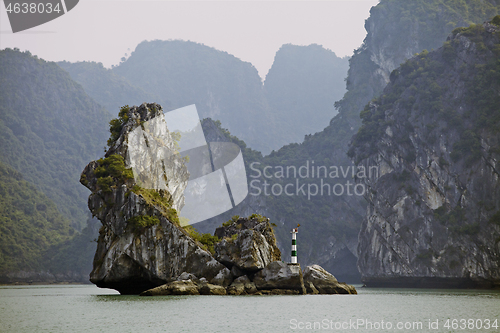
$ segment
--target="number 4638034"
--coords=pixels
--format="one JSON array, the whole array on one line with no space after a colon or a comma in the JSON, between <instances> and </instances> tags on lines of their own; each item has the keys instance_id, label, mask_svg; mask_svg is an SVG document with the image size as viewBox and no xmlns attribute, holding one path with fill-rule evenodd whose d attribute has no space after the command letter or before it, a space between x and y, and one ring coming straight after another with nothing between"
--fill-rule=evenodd
<instances>
[{"instance_id":1,"label":"number 4638034","mask_svg":"<svg viewBox=\"0 0 500 333\"><path fill-rule=\"evenodd\" d=\"M469 330L473 329L475 330L482 329L486 330L493 329L497 330L499 326L498 325L498 318L493 321L489 319L447 319L444 325L444 328L449 329L465 329Z\"/></svg>"},{"instance_id":2,"label":"number 4638034","mask_svg":"<svg viewBox=\"0 0 500 333\"><path fill-rule=\"evenodd\" d=\"M17 13L27 14L29 13L33 14L38 13L45 13L49 14L53 12L60 13L61 10L59 1L54 7L52 3L38 3L32 2L30 3L9 3L6 8L7 13L12 13L19 14Z\"/></svg>"}]
</instances>

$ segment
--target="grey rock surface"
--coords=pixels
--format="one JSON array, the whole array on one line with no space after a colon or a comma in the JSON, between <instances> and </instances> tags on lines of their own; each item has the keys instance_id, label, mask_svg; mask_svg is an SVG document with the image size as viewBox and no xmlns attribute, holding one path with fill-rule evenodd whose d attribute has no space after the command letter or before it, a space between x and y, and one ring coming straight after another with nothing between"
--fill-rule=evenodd
<instances>
[{"instance_id":1,"label":"grey rock surface","mask_svg":"<svg viewBox=\"0 0 500 333\"><path fill-rule=\"evenodd\" d=\"M140 296L154 296L175 295L198 295L200 294L198 285L190 280L185 280L183 281L174 281L145 291L140 294Z\"/></svg>"},{"instance_id":2,"label":"grey rock surface","mask_svg":"<svg viewBox=\"0 0 500 333\"><path fill-rule=\"evenodd\" d=\"M392 74L391 81L382 95L396 94L399 100L388 107L384 97L368 106L367 113L382 112L380 121L383 125L380 136L371 140L374 145L370 152L356 144L353 157L362 165L379 165L379 178L362 180L370 191L365 195L368 201L367 214L359 233L358 264L364 283L371 286L432 287L493 287L500 284L500 249L498 245L500 226L490 221L499 209L500 189L498 165L499 135L488 129L487 123L479 127L472 127L480 119L481 101L477 105L477 76L483 66L498 59L494 50L499 41L499 27L487 24L475 26L478 32L472 37L459 31L451 35L446 44L435 51L417 56ZM418 77L411 79L411 85L404 84L414 72L411 66L422 66L424 73L432 65L442 69L436 72L432 85L437 97L427 95L429 81ZM414 101L412 107L404 106L407 101ZM429 103L439 105L438 109L428 107Z\"/></svg>"},{"instance_id":3,"label":"grey rock surface","mask_svg":"<svg viewBox=\"0 0 500 333\"><path fill-rule=\"evenodd\" d=\"M299 264L289 264L279 261L274 261L267 266L262 270L256 273L253 279L253 281L257 289L262 290L283 289L296 290L303 294L306 293L304 285L302 272Z\"/></svg>"},{"instance_id":4,"label":"grey rock surface","mask_svg":"<svg viewBox=\"0 0 500 333\"><path fill-rule=\"evenodd\" d=\"M233 282L227 289L227 294L230 295L236 295L234 296L245 294L245 287L244 283L240 282L233 281Z\"/></svg>"},{"instance_id":5,"label":"grey rock surface","mask_svg":"<svg viewBox=\"0 0 500 333\"><path fill-rule=\"evenodd\" d=\"M143 178L152 182L159 177L164 181L165 189L159 191L159 195L170 203L170 209L149 200L135 190L137 183L135 179L125 179L113 178L108 190L102 189L95 171L100 166L98 161L88 163L82 174L82 183L92 191L89 197L89 207L93 215L101 221L102 225L99 234L97 249L94 259L90 280L99 287L116 289L123 294L138 294L143 291L172 281L185 272L200 278L204 277L211 283L229 284L231 277L229 270L216 260L196 242L174 221L175 212L169 210L182 203L182 186L189 176L185 167L184 168L174 159L172 165L157 166L145 151L147 155L143 162L152 164L144 170ZM119 137L106 153L106 157L116 154L124 158L126 168L132 167L126 157L129 150L129 134L141 126L143 122L162 116L161 106L153 103L130 108L126 120L122 125ZM146 216L157 222L149 226L136 226L131 220ZM166 148L173 147L172 138L165 134L163 143ZM139 149L135 154L141 154Z\"/></svg>"},{"instance_id":6,"label":"grey rock surface","mask_svg":"<svg viewBox=\"0 0 500 333\"><path fill-rule=\"evenodd\" d=\"M223 287L223 286L211 284L204 284L200 286L199 291L201 295L226 295L227 293L226 288Z\"/></svg>"},{"instance_id":7,"label":"grey rock surface","mask_svg":"<svg viewBox=\"0 0 500 333\"><path fill-rule=\"evenodd\" d=\"M357 294L356 289L352 286L348 285L344 283L339 283L335 277L331 274L318 265L307 266L304 270L303 275L304 284L305 284L307 292L313 294L317 293L322 294Z\"/></svg>"},{"instance_id":8,"label":"grey rock surface","mask_svg":"<svg viewBox=\"0 0 500 333\"><path fill-rule=\"evenodd\" d=\"M220 285L226 287L231 284L232 280L233 282L233 277L231 273L228 268L224 267L222 267L217 274L217 275L210 280L211 283L214 284Z\"/></svg>"},{"instance_id":9,"label":"grey rock surface","mask_svg":"<svg viewBox=\"0 0 500 333\"><path fill-rule=\"evenodd\" d=\"M228 267L234 268L235 276L242 272L255 272L262 269L271 262L277 260L281 260L281 253L276 244L274 233L268 219L261 221L257 218L241 218L225 227L217 228L215 234L223 240L215 245L215 258Z\"/></svg>"}]
</instances>

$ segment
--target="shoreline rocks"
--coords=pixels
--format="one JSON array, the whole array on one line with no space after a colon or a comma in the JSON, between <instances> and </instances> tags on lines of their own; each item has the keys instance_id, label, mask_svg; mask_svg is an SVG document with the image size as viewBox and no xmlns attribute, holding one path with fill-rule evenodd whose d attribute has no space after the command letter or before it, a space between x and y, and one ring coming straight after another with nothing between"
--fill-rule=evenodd
<instances>
[{"instance_id":1,"label":"shoreline rocks","mask_svg":"<svg viewBox=\"0 0 500 333\"><path fill-rule=\"evenodd\" d=\"M303 273L299 264L286 263L279 261L274 261L256 274L254 275L252 281L246 274L237 278L227 287L207 283L205 278L192 280L187 278L192 278L191 274L184 273L180 276L188 280L175 281L142 292L139 296L189 295L229 295L233 296L248 295L304 295L309 294L313 295L322 294L332 295L337 294L357 294L355 287L339 281L331 274L318 265L307 266Z\"/></svg>"},{"instance_id":2,"label":"shoreline rocks","mask_svg":"<svg viewBox=\"0 0 500 333\"><path fill-rule=\"evenodd\" d=\"M338 282L336 278L331 274L318 265L312 265L305 268L303 273L304 283L309 287L311 293L315 293L314 288L320 294L357 294L356 289L351 285L344 283Z\"/></svg>"},{"instance_id":3,"label":"shoreline rocks","mask_svg":"<svg viewBox=\"0 0 500 333\"><path fill-rule=\"evenodd\" d=\"M302 272L299 264L293 264L276 261L274 261L256 274L254 278L254 282L258 290L270 290L279 289L296 290L301 294L306 294Z\"/></svg>"}]
</instances>

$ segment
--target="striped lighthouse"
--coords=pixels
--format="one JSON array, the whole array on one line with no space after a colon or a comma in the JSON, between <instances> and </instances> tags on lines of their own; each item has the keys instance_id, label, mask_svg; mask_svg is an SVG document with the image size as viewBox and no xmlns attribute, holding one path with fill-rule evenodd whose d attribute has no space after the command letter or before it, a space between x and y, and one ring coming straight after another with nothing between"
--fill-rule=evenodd
<instances>
[{"instance_id":1,"label":"striped lighthouse","mask_svg":"<svg viewBox=\"0 0 500 333\"><path fill-rule=\"evenodd\" d=\"M299 224L298 223L297 228L292 229L291 234L292 232L292 239L291 258L291 263L296 264L297 262L297 249L296 240L296 236L298 232L298 227L301 225Z\"/></svg>"}]
</instances>

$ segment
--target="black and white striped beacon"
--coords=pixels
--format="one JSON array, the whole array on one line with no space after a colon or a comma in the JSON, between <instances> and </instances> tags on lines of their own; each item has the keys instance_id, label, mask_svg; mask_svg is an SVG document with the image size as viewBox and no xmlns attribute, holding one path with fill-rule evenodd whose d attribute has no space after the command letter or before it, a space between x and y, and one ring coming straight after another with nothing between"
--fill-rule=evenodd
<instances>
[{"instance_id":1,"label":"black and white striped beacon","mask_svg":"<svg viewBox=\"0 0 500 333\"><path fill-rule=\"evenodd\" d=\"M297 262L297 251L296 236L298 232L298 227L300 227L300 223L299 225L298 223L297 228L292 229L291 234L292 232L292 241L291 258L291 262L292 264L296 264Z\"/></svg>"}]
</instances>

